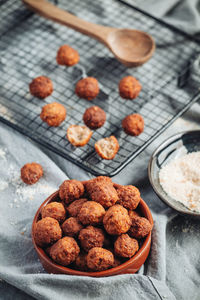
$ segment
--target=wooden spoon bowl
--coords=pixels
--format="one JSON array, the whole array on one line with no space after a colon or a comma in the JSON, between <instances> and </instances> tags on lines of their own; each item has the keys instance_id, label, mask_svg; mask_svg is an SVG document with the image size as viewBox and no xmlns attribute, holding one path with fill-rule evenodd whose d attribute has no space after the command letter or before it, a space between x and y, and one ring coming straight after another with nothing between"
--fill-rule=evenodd
<instances>
[{"instance_id":1,"label":"wooden spoon bowl","mask_svg":"<svg viewBox=\"0 0 200 300\"><path fill-rule=\"evenodd\" d=\"M23 0L24 3L31 9L43 16L50 19L67 26L72 28L84 34L94 38L101 42L108 47L117 59L122 63L128 67L133 67L138 66L143 64L150 59L153 54L155 50L155 43L152 37L148 34L142 31L131 29L118 29L110 27L103 26L91 23L83 20L67 12L62 10L56 6L44 0Z\"/></svg>"}]
</instances>

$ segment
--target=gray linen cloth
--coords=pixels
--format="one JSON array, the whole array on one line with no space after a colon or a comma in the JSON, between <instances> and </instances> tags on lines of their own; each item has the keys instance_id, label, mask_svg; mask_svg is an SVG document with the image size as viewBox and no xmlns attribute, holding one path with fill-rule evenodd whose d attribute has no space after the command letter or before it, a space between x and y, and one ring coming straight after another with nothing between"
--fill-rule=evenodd
<instances>
[{"instance_id":1,"label":"gray linen cloth","mask_svg":"<svg viewBox=\"0 0 200 300\"><path fill-rule=\"evenodd\" d=\"M200 300L199 278L200 266L200 241L199 237L200 225L198 221L178 215L159 200L153 192L147 178L147 165L152 151L167 137L177 132L193 128L199 128L198 123L200 111L199 105L195 104L190 111L177 121L136 159L119 174L113 178L113 181L124 184L135 184L141 191L142 196L150 207L155 221L152 237L152 246L149 258L138 274L130 275L123 275L106 278L94 278L47 274L43 269L33 248L30 234L33 217L37 209L47 196L57 189L61 182L67 178L87 179L91 176L76 166L53 153L40 148L23 136L1 124L0 129L0 189L1 193L0 204L0 279L0 299L111 299L189 299ZM143 1L135 1L135 3L150 12L162 17L167 21L183 28L190 33L196 33L200 31L200 19L198 11L199 5L197 1ZM45 175L35 186L27 186L21 182L19 175L21 166L30 161L36 161L44 167Z\"/></svg>"}]
</instances>

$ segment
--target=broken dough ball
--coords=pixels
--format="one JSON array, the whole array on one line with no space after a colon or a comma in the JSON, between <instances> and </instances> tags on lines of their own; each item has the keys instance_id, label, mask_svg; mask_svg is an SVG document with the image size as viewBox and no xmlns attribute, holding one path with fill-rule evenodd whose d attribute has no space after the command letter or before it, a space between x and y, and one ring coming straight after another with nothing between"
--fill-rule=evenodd
<instances>
[{"instance_id":1,"label":"broken dough ball","mask_svg":"<svg viewBox=\"0 0 200 300\"><path fill-rule=\"evenodd\" d=\"M110 136L110 137L103 138L99 140L95 143L95 149L97 153L100 157L104 159L109 160L113 159L117 153L119 149L119 144L117 140L114 136Z\"/></svg>"},{"instance_id":2,"label":"broken dough ball","mask_svg":"<svg viewBox=\"0 0 200 300\"><path fill-rule=\"evenodd\" d=\"M93 132L87 127L86 126L76 125L70 125L68 129L67 130L67 138L71 144L77 147L81 147L87 144L89 141L91 137Z\"/></svg>"}]
</instances>

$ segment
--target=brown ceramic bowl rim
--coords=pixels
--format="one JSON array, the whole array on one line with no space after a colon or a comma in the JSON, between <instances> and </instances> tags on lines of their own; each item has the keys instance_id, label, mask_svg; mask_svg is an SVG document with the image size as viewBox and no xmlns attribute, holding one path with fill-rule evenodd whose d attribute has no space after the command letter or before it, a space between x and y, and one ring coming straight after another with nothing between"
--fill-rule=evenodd
<instances>
[{"instance_id":1,"label":"brown ceramic bowl rim","mask_svg":"<svg viewBox=\"0 0 200 300\"><path fill-rule=\"evenodd\" d=\"M125 262L116 267L104 271L96 272L86 272L73 269L57 264L50 259L42 248L38 247L35 242L33 233L35 224L37 221L40 215L42 208L53 199L57 197L59 191L56 191L47 198L41 205L37 211L34 218L32 225L32 238L33 244L37 253L45 262L47 264L53 268L55 268L63 274L63 273L73 275L81 276L100 277L116 275L126 269L127 269L132 266L133 263L137 262L140 257L144 255L143 254L151 241L151 232L148 234L146 238L138 252L131 258ZM153 220L152 215L149 208L143 199L141 197L140 205L142 204L143 207L146 213L146 217L150 222L153 226ZM117 186L121 186L116 184L116 188Z\"/></svg>"}]
</instances>

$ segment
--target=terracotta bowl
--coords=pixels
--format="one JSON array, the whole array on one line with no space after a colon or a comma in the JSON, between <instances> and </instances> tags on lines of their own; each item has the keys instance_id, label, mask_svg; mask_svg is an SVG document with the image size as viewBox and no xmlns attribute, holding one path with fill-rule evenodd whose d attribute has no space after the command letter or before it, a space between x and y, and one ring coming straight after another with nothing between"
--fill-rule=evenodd
<instances>
[{"instance_id":1,"label":"terracotta bowl","mask_svg":"<svg viewBox=\"0 0 200 300\"><path fill-rule=\"evenodd\" d=\"M115 275L122 274L132 274L138 271L142 265L143 265L147 258L150 250L151 242L151 233L148 234L139 250L132 258L118 266L104 271L98 272L85 272L72 269L59 265L52 260L48 256L43 249L37 246L34 239L33 230L35 224L41 217L41 211L44 206L53 201L59 201L58 190L56 192L49 196L42 204L37 211L33 221L32 228L32 239L35 249L44 268L48 273L60 274L77 275L81 276L102 277ZM149 208L142 198L138 207L141 214L149 220L152 225L153 223L153 219Z\"/></svg>"}]
</instances>

